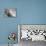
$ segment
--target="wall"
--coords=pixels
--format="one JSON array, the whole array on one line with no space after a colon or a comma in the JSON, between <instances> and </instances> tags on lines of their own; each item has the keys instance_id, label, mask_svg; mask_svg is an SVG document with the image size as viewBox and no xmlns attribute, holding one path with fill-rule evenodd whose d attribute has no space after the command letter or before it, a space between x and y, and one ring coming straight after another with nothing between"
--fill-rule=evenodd
<instances>
[{"instance_id":1,"label":"wall","mask_svg":"<svg viewBox=\"0 0 46 46\"><path fill-rule=\"evenodd\" d=\"M11 32L16 32L16 35L18 34L17 31L18 32L17 28L17 24L21 22L19 20L20 16L18 14L19 14L19 10L17 9L18 12L16 13L18 13L17 16L16 18L9 18L4 16L3 9L8 8L18 8L17 5L17 1L13 0L15 1L11 0L0 0L0 44L6 44L10 41L8 39L8 34ZM17 42L18 37L15 42L17 43L18 41Z\"/></svg>"},{"instance_id":2,"label":"wall","mask_svg":"<svg viewBox=\"0 0 46 46\"><path fill-rule=\"evenodd\" d=\"M0 45L2 43L8 43L8 41L7 37L10 31L11 33L11 31L14 32L12 31L17 32L18 32L17 28L17 24L46 24L46 0L0 0ZM4 17L4 14L2 12L4 11L1 11L1 9L8 8L12 8L10 7L15 8L17 8L17 17L15 18L10 18ZM17 42L17 41L16 40L16 42Z\"/></svg>"},{"instance_id":3,"label":"wall","mask_svg":"<svg viewBox=\"0 0 46 46\"><path fill-rule=\"evenodd\" d=\"M46 24L46 0L25 0L23 1L22 2L22 11L21 20L21 24Z\"/></svg>"}]
</instances>

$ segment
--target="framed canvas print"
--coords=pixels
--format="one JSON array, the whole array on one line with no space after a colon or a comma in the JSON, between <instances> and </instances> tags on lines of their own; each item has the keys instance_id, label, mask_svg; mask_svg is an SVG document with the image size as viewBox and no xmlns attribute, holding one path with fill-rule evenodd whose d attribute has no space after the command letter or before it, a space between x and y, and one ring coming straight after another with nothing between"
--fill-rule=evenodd
<instances>
[{"instance_id":1,"label":"framed canvas print","mask_svg":"<svg viewBox=\"0 0 46 46\"><path fill-rule=\"evenodd\" d=\"M19 39L18 40L20 44L20 46L26 46L26 45L30 46L35 43L39 43L39 44L43 42L46 42L46 25L41 25L37 24L39 25L35 24L36 25L32 24L34 25L30 24L22 24L18 25L18 37Z\"/></svg>"},{"instance_id":2,"label":"framed canvas print","mask_svg":"<svg viewBox=\"0 0 46 46\"><path fill-rule=\"evenodd\" d=\"M26 25L19 25L20 31L19 29L20 33L19 37L20 35L20 42L21 40L25 40L38 41L46 41L46 25L28 25L24 24ZM19 32L18 31L18 33L19 33Z\"/></svg>"},{"instance_id":3,"label":"framed canvas print","mask_svg":"<svg viewBox=\"0 0 46 46\"><path fill-rule=\"evenodd\" d=\"M16 17L16 8L5 8L4 12L6 16L11 17Z\"/></svg>"}]
</instances>

